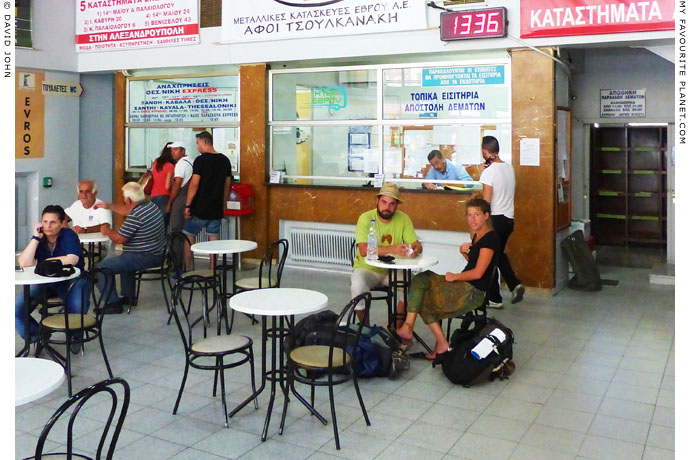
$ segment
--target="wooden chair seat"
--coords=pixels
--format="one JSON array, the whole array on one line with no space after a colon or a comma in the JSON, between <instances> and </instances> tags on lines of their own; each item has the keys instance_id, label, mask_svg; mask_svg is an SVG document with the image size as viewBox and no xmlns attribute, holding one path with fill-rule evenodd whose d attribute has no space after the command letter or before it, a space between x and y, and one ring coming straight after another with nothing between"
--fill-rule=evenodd
<instances>
[{"instance_id":1,"label":"wooden chair seat","mask_svg":"<svg viewBox=\"0 0 690 460\"><path fill-rule=\"evenodd\" d=\"M63 314L57 314L48 317L42 320L41 324L46 327L57 330L63 330L67 329L72 330L77 329L81 329L82 325L81 319L83 315L77 314L68 314L67 327L65 327L65 318ZM95 316L88 314L83 316L84 319L83 324L85 328L96 327L98 323Z\"/></svg>"},{"instance_id":2,"label":"wooden chair seat","mask_svg":"<svg viewBox=\"0 0 690 460\"><path fill-rule=\"evenodd\" d=\"M251 340L247 337L239 335L221 335L219 336L214 336L203 339L193 344L192 345L190 350L194 353L205 354L214 354L226 352L231 352L243 349L247 347L251 344Z\"/></svg>"},{"instance_id":3,"label":"wooden chair seat","mask_svg":"<svg viewBox=\"0 0 690 460\"><path fill-rule=\"evenodd\" d=\"M246 289L259 289L260 287L265 288L275 287L277 284L277 279L270 280L266 277L258 278L260 277L249 277L237 280L236 284L239 288Z\"/></svg>"},{"instance_id":4,"label":"wooden chair seat","mask_svg":"<svg viewBox=\"0 0 690 460\"><path fill-rule=\"evenodd\" d=\"M296 348L290 352L290 360L300 365L312 368L328 368L329 353L330 347L326 345L309 345ZM343 360L343 348L333 347L333 367L341 367L344 365ZM351 363L351 356L345 352L345 364Z\"/></svg>"},{"instance_id":5,"label":"wooden chair seat","mask_svg":"<svg viewBox=\"0 0 690 460\"><path fill-rule=\"evenodd\" d=\"M213 274L213 270L207 269L197 269L199 270L194 270L183 273L181 276L182 279L187 278L193 276L199 276L208 278L213 277L214 273Z\"/></svg>"}]
</instances>

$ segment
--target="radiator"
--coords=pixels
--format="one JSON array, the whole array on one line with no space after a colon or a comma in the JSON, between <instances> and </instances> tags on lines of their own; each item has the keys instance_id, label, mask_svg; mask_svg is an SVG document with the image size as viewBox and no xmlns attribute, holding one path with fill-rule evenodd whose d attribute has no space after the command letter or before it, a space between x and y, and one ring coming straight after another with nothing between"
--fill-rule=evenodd
<instances>
[{"instance_id":1,"label":"radiator","mask_svg":"<svg viewBox=\"0 0 690 460\"><path fill-rule=\"evenodd\" d=\"M347 268L351 267L350 255L351 245L355 239L354 232L354 226L320 223L288 221L281 221L282 236L288 240L290 245L288 260L296 265L315 265Z\"/></svg>"},{"instance_id":2,"label":"radiator","mask_svg":"<svg viewBox=\"0 0 690 460\"><path fill-rule=\"evenodd\" d=\"M355 238L352 232L337 230L320 229L293 227L290 232L290 256L292 260L299 262L323 263L331 265L350 266L350 251L351 245Z\"/></svg>"}]
</instances>

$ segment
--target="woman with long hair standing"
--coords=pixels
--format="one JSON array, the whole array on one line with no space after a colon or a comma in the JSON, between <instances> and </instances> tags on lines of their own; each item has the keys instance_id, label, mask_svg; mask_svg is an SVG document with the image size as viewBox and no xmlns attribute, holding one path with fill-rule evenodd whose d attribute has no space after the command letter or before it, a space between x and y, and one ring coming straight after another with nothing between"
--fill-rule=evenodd
<instances>
[{"instance_id":1,"label":"woman with long hair standing","mask_svg":"<svg viewBox=\"0 0 690 460\"><path fill-rule=\"evenodd\" d=\"M171 145L172 143L168 141L162 150L158 158L154 160L151 168L152 176L149 180L153 180L153 185L151 193L151 201L158 206L165 216L165 208L171 193L175 163L172 156Z\"/></svg>"}]
</instances>

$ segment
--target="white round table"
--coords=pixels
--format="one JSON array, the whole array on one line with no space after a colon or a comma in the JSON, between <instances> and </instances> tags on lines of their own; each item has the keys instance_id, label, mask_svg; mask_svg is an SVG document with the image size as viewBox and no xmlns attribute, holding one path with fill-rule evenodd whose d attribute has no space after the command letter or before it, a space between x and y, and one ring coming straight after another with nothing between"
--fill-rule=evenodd
<instances>
[{"instance_id":1,"label":"white round table","mask_svg":"<svg viewBox=\"0 0 690 460\"><path fill-rule=\"evenodd\" d=\"M79 277L81 272L77 267L74 267L75 272L71 275L62 277L50 277L34 274L35 265L31 267L25 267L22 271L15 270L15 285L20 285L24 286L23 290L25 310L25 327L26 333L25 344L23 348L16 356L28 355L30 347L29 319L30 311L30 285L50 284L73 279Z\"/></svg>"},{"instance_id":2,"label":"white round table","mask_svg":"<svg viewBox=\"0 0 690 460\"><path fill-rule=\"evenodd\" d=\"M289 390L284 383L286 379L284 361L283 339L291 332L285 327L285 320L288 316L293 317L287 325L294 325L294 315L318 312L328 305L328 297L320 292L303 289L291 288L265 288L238 293L230 298L230 307L234 310L247 314L261 315L262 319L262 380L260 388L230 412L229 417L233 416L240 410L259 395L265 388L267 379L271 382L271 393L261 441L266 441L275 396L276 382L280 383L286 398ZM324 424L325 419L300 395L292 388L293 393L302 404ZM271 341L271 369L267 371L266 360L267 342L270 335ZM271 317L271 328L267 329L267 317Z\"/></svg>"},{"instance_id":3,"label":"white round table","mask_svg":"<svg viewBox=\"0 0 690 460\"><path fill-rule=\"evenodd\" d=\"M375 267L389 269L389 295L391 299L391 310L389 310L389 327L395 327L397 320L404 319L397 311L397 289L402 288L405 310L407 306L408 294L412 276L412 270L418 270L425 269L438 264L438 257L423 255L414 258L410 258L398 256L394 256L392 263L386 263L379 260L369 260L365 259L366 264ZM415 332L414 335L418 342L430 353L434 352ZM402 270L402 280L398 280L398 270Z\"/></svg>"},{"instance_id":4,"label":"white round table","mask_svg":"<svg viewBox=\"0 0 690 460\"><path fill-rule=\"evenodd\" d=\"M245 240L216 240L204 242L196 243L191 246L191 250L195 253L210 255L222 255L222 262L221 267L222 271L221 282L221 291L222 307L223 311L218 310L218 332L220 335L220 327L222 315L227 314L227 303L228 293L226 276L227 274L227 255L232 254L232 296L236 291L236 276L237 254L253 250L259 246L256 242ZM226 315L226 333L230 334L232 327L228 325ZM218 264L214 262L214 276L217 275Z\"/></svg>"},{"instance_id":5,"label":"white round table","mask_svg":"<svg viewBox=\"0 0 690 460\"><path fill-rule=\"evenodd\" d=\"M95 253L95 245L98 244L99 254L101 253L101 249L102 243L110 241L110 238L100 233L94 232L96 233L79 233L77 234L82 245L85 244L87 245L88 260L89 264L88 265L90 270L92 266L93 268Z\"/></svg>"},{"instance_id":6,"label":"white round table","mask_svg":"<svg viewBox=\"0 0 690 460\"><path fill-rule=\"evenodd\" d=\"M15 406L23 405L40 398L50 393L59 387L65 379L65 373L63 368L56 362L44 359L36 358L15 358Z\"/></svg>"}]
</instances>

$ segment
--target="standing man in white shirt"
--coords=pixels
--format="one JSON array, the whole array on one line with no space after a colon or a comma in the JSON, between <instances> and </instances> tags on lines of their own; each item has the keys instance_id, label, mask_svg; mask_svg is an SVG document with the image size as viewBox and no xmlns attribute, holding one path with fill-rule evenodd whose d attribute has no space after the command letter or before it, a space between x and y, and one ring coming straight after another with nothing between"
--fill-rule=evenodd
<instances>
[{"instance_id":1,"label":"standing man in white shirt","mask_svg":"<svg viewBox=\"0 0 690 460\"><path fill-rule=\"evenodd\" d=\"M175 162L175 167L173 179L173 183L170 196L166 205L165 211L170 216L169 227L169 232L182 232L185 220L184 215L185 208L189 186L189 182L193 173L193 162L190 158L186 156L186 150L184 146L181 142L173 142L170 146L173 159ZM173 249L178 259L178 265L181 266L183 257L183 247Z\"/></svg>"},{"instance_id":2,"label":"standing man in white shirt","mask_svg":"<svg viewBox=\"0 0 690 460\"><path fill-rule=\"evenodd\" d=\"M97 198L98 187L94 180L81 180L78 185L78 200L65 210L67 217L66 222L72 221L72 229L77 233L91 233L100 232L109 229L112 224L112 216L111 211L102 208L97 210L94 205L103 201Z\"/></svg>"},{"instance_id":3,"label":"standing man in white shirt","mask_svg":"<svg viewBox=\"0 0 690 460\"><path fill-rule=\"evenodd\" d=\"M494 136L484 136L482 142L481 149L485 163L479 182L483 184L483 199L491 204L491 219L492 225L500 240L500 258L498 262L498 267L502 277L506 282L511 292L511 303L517 303L523 299L525 289L515 274L505 251L507 241L514 228L514 209L515 177L512 165L503 161L499 157L499 142ZM489 307L499 309L503 308L498 279L494 279L489 288Z\"/></svg>"}]
</instances>

